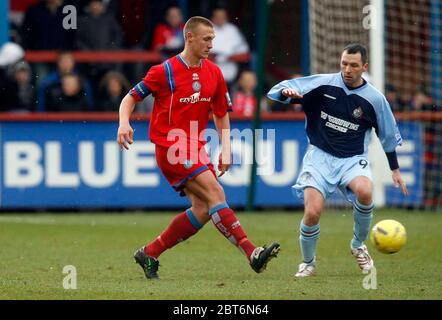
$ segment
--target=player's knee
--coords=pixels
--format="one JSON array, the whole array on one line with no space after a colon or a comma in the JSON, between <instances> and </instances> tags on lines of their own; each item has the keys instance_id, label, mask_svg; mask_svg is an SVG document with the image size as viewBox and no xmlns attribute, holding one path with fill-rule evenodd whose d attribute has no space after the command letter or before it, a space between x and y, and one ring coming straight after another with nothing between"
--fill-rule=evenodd
<instances>
[{"instance_id":1,"label":"player's knee","mask_svg":"<svg viewBox=\"0 0 442 320\"><path fill-rule=\"evenodd\" d=\"M194 213L194 214L198 221L201 225L205 225L211 218L208 212L202 211L196 211L199 213Z\"/></svg>"},{"instance_id":2,"label":"player's knee","mask_svg":"<svg viewBox=\"0 0 442 320\"><path fill-rule=\"evenodd\" d=\"M359 188L357 188L356 192L356 196L358 200L361 204L368 205L372 203L372 191L370 187L368 186L362 186Z\"/></svg>"},{"instance_id":3,"label":"player's knee","mask_svg":"<svg viewBox=\"0 0 442 320\"><path fill-rule=\"evenodd\" d=\"M202 203L197 203L193 204L192 209L195 212L202 213L200 214L207 213L208 213L208 206L204 203L200 202Z\"/></svg>"},{"instance_id":4,"label":"player's knee","mask_svg":"<svg viewBox=\"0 0 442 320\"><path fill-rule=\"evenodd\" d=\"M207 223L210 219L210 217L208 213L208 206L205 204L201 203L197 203L192 205L192 211L195 216L201 224L203 224Z\"/></svg>"},{"instance_id":5,"label":"player's knee","mask_svg":"<svg viewBox=\"0 0 442 320\"><path fill-rule=\"evenodd\" d=\"M321 214L321 207L313 204L305 207L304 216L304 222L305 224L310 226L319 223L320 218Z\"/></svg>"}]
</instances>

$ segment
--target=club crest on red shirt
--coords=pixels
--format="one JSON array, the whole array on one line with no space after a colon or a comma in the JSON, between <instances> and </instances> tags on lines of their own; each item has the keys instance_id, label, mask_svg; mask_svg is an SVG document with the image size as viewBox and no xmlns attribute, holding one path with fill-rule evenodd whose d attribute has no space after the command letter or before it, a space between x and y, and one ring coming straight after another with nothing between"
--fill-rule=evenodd
<instances>
[{"instance_id":1,"label":"club crest on red shirt","mask_svg":"<svg viewBox=\"0 0 442 320\"><path fill-rule=\"evenodd\" d=\"M199 92L201 89L201 83L198 81L194 81L192 84L192 88L195 92Z\"/></svg>"}]
</instances>

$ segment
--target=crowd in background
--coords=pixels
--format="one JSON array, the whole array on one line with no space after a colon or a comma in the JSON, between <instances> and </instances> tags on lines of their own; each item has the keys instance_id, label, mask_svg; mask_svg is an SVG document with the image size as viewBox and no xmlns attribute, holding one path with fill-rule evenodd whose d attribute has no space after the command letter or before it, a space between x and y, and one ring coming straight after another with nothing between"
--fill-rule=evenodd
<instances>
[{"instance_id":1,"label":"crowd in background","mask_svg":"<svg viewBox=\"0 0 442 320\"><path fill-rule=\"evenodd\" d=\"M101 111L116 112L123 97L127 94L128 90L142 78L151 65L143 63L108 63L80 64L76 62L72 50L156 50L164 60L180 52L184 48L183 28L185 20L182 10L175 1L115 0L11 0L11 42L4 45L0 50L0 112L70 112ZM233 113L248 116L254 115L257 105L255 92L257 85L257 77L250 63L232 61L231 56L251 52L250 46L245 37L237 26L229 20L229 14L222 1L196 1L191 1L199 14L210 17L214 23L216 36L213 45L212 58L221 68L233 100ZM394 87L387 86L386 96L394 111L419 110L434 110L434 105L425 88L418 88L411 101L403 101ZM56 63L50 64L38 63L32 65L23 60L25 50L53 50L58 52ZM262 99L261 106L264 111L272 112L283 111L300 112L301 105L286 105ZM74 5L78 13L77 29L63 29L63 20L66 16L62 9L66 5ZM153 100L149 98L137 105L137 112L151 112ZM303 75L294 73L293 78Z\"/></svg>"}]
</instances>

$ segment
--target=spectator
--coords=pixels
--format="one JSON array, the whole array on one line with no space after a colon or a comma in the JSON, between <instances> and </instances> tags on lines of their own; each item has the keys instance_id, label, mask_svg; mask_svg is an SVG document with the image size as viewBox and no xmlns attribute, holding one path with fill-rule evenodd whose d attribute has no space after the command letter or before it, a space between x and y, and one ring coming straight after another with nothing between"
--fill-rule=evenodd
<instances>
[{"instance_id":1,"label":"spectator","mask_svg":"<svg viewBox=\"0 0 442 320\"><path fill-rule=\"evenodd\" d=\"M21 60L24 56L24 52L23 48L19 45L15 43L11 42L8 42L3 44L0 48L0 68L5 68L5 69L13 65Z\"/></svg>"},{"instance_id":2,"label":"spectator","mask_svg":"<svg viewBox=\"0 0 442 320\"><path fill-rule=\"evenodd\" d=\"M121 29L116 19L111 15L106 12L106 7L102 0L91 0L86 8L86 13L80 17L78 23L77 40L76 44L78 49L83 50L113 50L120 49L122 45L122 34ZM97 64L89 64L81 65L84 67L83 72L91 81L93 86L93 91L98 91L98 84L103 75L110 70L117 69L121 69L121 64L103 63L99 63Z\"/></svg>"},{"instance_id":3,"label":"spectator","mask_svg":"<svg viewBox=\"0 0 442 320\"><path fill-rule=\"evenodd\" d=\"M106 8L102 0L91 0L87 8L87 13L79 18L78 22L77 39L76 43L79 50L111 50L120 49L122 41L122 34L119 25L113 16L106 13Z\"/></svg>"},{"instance_id":4,"label":"spectator","mask_svg":"<svg viewBox=\"0 0 442 320\"><path fill-rule=\"evenodd\" d=\"M238 75L239 68L238 63L231 61L232 56L249 52L249 47L244 37L241 33L237 26L228 21L228 14L226 8L217 8L213 11L212 20L214 24L214 29L216 36L213 42L213 47L212 52L215 56L215 60L221 70L228 85L232 85Z\"/></svg>"},{"instance_id":5,"label":"spectator","mask_svg":"<svg viewBox=\"0 0 442 320\"><path fill-rule=\"evenodd\" d=\"M436 107L434 102L432 98L428 93L426 88L423 86L419 86L416 91L410 102L412 110L413 111L435 111Z\"/></svg>"},{"instance_id":6,"label":"spectator","mask_svg":"<svg viewBox=\"0 0 442 320\"><path fill-rule=\"evenodd\" d=\"M17 87L15 82L10 77L6 68L0 66L0 112L8 112L12 109L15 104L17 100Z\"/></svg>"},{"instance_id":7,"label":"spectator","mask_svg":"<svg viewBox=\"0 0 442 320\"><path fill-rule=\"evenodd\" d=\"M15 82L17 86L17 101L15 105L13 111L18 112L33 112L35 109L35 100L36 96L34 87L31 80L31 69L28 63L23 60L15 65L14 70L14 74Z\"/></svg>"},{"instance_id":8,"label":"spectator","mask_svg":"<svg viewBox=\"0 0 442 320\"><path fill-rule=\"evenodd\" d=\"M257 102L255 95L255 89L257 85L257 81L256 74L252 71L245 70L241 74L238 81L238 90L234 93L233 98L233 107L232 114L237 115L249 116L253 116L255 113Z\"/></svg>"},{"instance_id":9,"label":"spectator","mask_svg":"<svg viewBox=\"0 0 442 320\"><path fill-rule=\"evenodd\" d=\"M25 14L29 7L39 2L39 0L9 0L9 35L13 42L22 44L23 42L21 38L21 26L22 26Z\"/></svg>"},{"instance_id":10,"label":"spectator","mask_svg":"<svg viewBox=\"0 0 442 320\"><path fill-rule=\"evenodd\" d=\"M21 30L21 35L24 48L34 50L68 50L73 48L74 40L74 30L70 30L63 28L63 23L64 15L62 12L63 4L63 0L44 0L30 7L26 13Z\"/></svg>"},{"instance_id":11,"label":"spectator","mask_svg":"<svg viewBox=\"0 0 442 320\"><path fill-rule=\"evenodd\" d=\"M82 81L78 75L74 74L68 74L61 77L61 86L57 85L53 85L48 91L47 96L47 111L54 112L79 112L88 110L87 103L83 86Z\"/></svg>"},{"instance_id":12,"label":"spectator","mask_svg":"<svg viewBox=\"0 0 442 320\"><path fill-rule=\"evenodd\" d=\"M16 25L21 26L26 12L30 6L37 4L40 0L9 0L10 9L9 12L9 16L10 22L14 23Z\"/></svg>"},{"instance_id":13,"label":"spectator","mask_svg":"<svg viewBox=\"0 0 442 320\"><path fill-rule=\"evenodd\" d=\"M387 84L386 87L386 95L385 93L386 98L389 103L392 110L392 111L397 112L404 111L405 109L405 104L400 97L398 92L394 85L390 84Z\"/></svg>"},{"instance_id":14,"label":"spectator","mask_svg":"<svg viewBox=\"0 0 442 320\"><path fill-rule=\"evenodd\" d=\"M154 31L153 43L152 44L152 49L160 51L163 55L165 59L179 53L184 47L184 42L183 29L184 25L183 20L182 13L180 8L176 6L171 6L167 11L165 17L165 23L158 24Z\"/></svg>"},{"instance_id":15,"label":"spectator","mask_svg":"<svg viewBox=\"0 0 442 320\"><path fill-rule=\"evenodd\" d=\"M113 71L109 71L103 78L100 83L100 96L98 104L96 109L100 111L107 111L114 112L118 111L121 101L130 89L130 84L128 81L121 73Z\"/></svg>"},{"instance_id":16,"label":"spectator","mask_svg":"<svg viewBox=\"0 0 442 320\"><path fill-rule=\"evenodd\" d=\"M48 93L49 88L53 89L55 86L61 87L61 80L63 76L71 74L78 74L75 68L75 61L74 57L71 52L61 52L58 57L57 62L57 69L49 74L42 80L38 90L38 99L37 101L38 111L45 111L46 107L46 97ZM88 108L93 106L93 100L92 89L90 84L88 80L84 80L84 89L86 94L87 104Z\"/></svg>"},{"instance_id":17,"label":"spectator","mask_svg":"<svg viewBox=\"0 0 442 320\"><path fill-rule=\"evenodd\" d=\"M17 102L18 98L17 92L18 92L17 84L11 76L11 70L16 63L21 60L24 56L24 52L22 48L18 45L14 43L9 43L3 44L0 49L0 112L10 111L14 106Z\"/></svg>"}]
</instances>

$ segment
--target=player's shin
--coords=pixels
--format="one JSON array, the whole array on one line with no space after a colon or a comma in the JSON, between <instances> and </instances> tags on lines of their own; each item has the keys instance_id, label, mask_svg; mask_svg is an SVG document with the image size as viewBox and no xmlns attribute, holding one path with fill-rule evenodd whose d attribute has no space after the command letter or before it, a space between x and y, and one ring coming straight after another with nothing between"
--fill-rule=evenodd
<instances>
[{"instance_id":1,"label":"player's shin","mask_svg":"<svg viewBox=\"0 0 442 320\"><path fill-rule=\"evenodd\" d=\"M187 239L199 231L202 226L198 221L191 210L187 209L185 212L181 213L175 217L164 231L155 239L145 247L145 253L150 256L156 258L164 251L173 247L178 243Z\"/></svg>"},{"instance_id":2,"label":"player's shin","mask_svg":"<svg viewBox=\"0 0 442 320\"><path fill-rule=\"evenodd\" d=\"M209 210L209 213L213 222L219 231L233 244L238 247L240 251L244 253L249 260L253 252L256 247L249 241L245 232L241 226L239 221L235 215L232 209L230 209L227 203L222 203L215 206Z\"/></svg>"},{"instance_id":3,"label":"player's shin","mask_svg":"<svg viewBox=\"0 0 442 320\"><path fill-rule=\"evenodd\" d=\"M300 238L299 236L301 250L302 254L303 262L308 264L314 262L315 258L316 248L320 233L320 225L318 224L311 226L306 226L301 219L300 230Z\"/></svg>"},{"instance_id":4,"label":"player's shin","mask_svg":"<svg viewBox=\"0 0 442 320\"><path fill-rule=\"evenodd\" d=\"M354 232L353 238L351 242L351 248L358 248L362 246L364 241L367 239L369 232L371 223L373 216L372 211L373 213L374 204L365 205L361 204L356 198L353 208L354 225L353 234Z\"/></svg>"}]
</instances>

